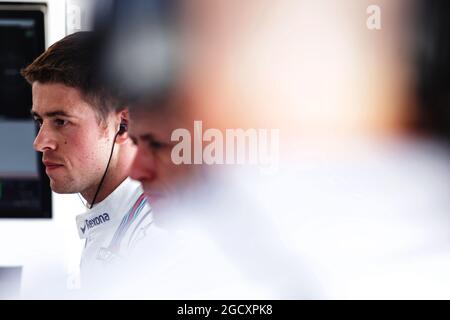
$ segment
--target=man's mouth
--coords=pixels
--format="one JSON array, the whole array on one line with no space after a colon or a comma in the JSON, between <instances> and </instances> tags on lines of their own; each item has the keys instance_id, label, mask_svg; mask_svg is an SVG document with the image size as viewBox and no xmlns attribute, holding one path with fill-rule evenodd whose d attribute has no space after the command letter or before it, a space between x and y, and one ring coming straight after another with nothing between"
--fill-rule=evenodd
<instances>
[{"instance_id":1,"label":"man's mouth","mask_svg":"<svg viewBox=\"0 0 450 320\"><path fill-rule=\"evenodd\" d=\"M46 172L49 172L55 170L59 168L62 168L63 166L62 164L54 163L56 162L47 161L43 161L44 164L46 168Z\"/></svg>"}]
</instances>

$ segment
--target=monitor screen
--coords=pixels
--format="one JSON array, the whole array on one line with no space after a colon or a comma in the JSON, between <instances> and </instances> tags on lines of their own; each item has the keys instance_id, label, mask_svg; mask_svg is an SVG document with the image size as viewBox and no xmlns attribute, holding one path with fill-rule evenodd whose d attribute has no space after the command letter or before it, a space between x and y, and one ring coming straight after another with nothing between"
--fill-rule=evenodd
<instances>
[{"instance_id":1,"label":"monitor screen","mask_svg":"<svg viewBox=\"0 0 450 320\"><path fill-rule=\"evenodd\" d=\"M30 115L32 103L30 86L20 74L20 70L30 63L45 50L44 12L37 7L33 9L28 6L0 5L0 217L15 218L51 218L51 194L48 180L38 154L33 150L33 142L36 135L37 129Z\"/></svg>"}]
</instances>

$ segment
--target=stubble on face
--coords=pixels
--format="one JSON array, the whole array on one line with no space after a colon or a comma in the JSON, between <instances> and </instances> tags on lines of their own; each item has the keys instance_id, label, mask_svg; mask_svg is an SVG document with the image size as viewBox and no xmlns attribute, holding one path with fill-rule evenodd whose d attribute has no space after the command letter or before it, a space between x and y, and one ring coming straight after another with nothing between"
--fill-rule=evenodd
<instances>
[{"instance_id":1,"label":"stubble on face","mask_svg":"<svg viewBox=\"0 0 450 320\"><path fill-rule=\"evenodd\" d=\"M40 144L43 162L57 163L61 167L46 166L46 172L49 177L51 190L57 193L83 193L97 185L105 168L113 142L111 137L112 131L103 123L99 123L97 115L92 106L84 100L79 90L60 84L51 83L47 84L35 83L33 87L33 112L39 115L43 123L40 134ZM56 125L55 121L59 116L47 116L57 111L68 115L59 117L66 121L66 125L60 126Z\"/></svg>"}]
</instances>

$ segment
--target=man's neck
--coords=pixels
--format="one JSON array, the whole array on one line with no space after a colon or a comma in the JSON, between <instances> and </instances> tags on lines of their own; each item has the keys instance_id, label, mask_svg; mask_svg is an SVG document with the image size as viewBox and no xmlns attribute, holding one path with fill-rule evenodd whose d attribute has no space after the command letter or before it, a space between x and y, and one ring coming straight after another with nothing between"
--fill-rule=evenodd
<instances>
[{"instance_id":1,"label":"man's neck","mask_svg":"<svg viewBox=\"0 0 450 320\"><path fill-rule=\"evenodd\" d=\"M134 158L135 148L129 140L128 142L116 146L115 152L117 157L113 158L111 162L104 180L99 189L100 179L99 181L80 193L87 202L89 207L93 204L97 204L105 199L128 177L129 170ZM98 188L99 190L97 195L95 198Z\"/></svg>"},{"instance_id":2,"label":"man's neck","mask_svg":"<svg viewBox=\"0 0 450 320\"><path fill-rule=\"evenodd\" d=\"M107 175L101 186L95 199L94 205L102 201L108 197L127 177L126 175L120 176L110 177L112 176ZM96 185L80 193L87 202L89 207L91 206L98 188L100 184L96 184Z\"/></svg>"}]
</instances>

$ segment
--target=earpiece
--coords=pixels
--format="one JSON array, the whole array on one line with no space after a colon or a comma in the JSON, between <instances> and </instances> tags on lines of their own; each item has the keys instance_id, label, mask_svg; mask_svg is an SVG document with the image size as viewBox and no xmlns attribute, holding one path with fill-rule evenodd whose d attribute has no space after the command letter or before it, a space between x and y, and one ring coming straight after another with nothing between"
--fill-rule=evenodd
<instances>
[{"instance_id":1,"label":"earpiece","mask_svg":"<svg viewBox=\"0 0 450 320\"><path fill-rule=\"evenodd\" d=\"M123 119L121 123L120 122L119 132L118 130L118 135L121 135L125 133L126 132L127 132L128 127L126 122Z\"/></svg>"}]
</instances>

